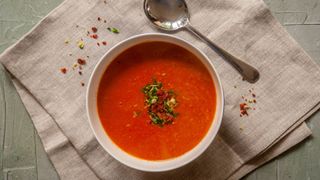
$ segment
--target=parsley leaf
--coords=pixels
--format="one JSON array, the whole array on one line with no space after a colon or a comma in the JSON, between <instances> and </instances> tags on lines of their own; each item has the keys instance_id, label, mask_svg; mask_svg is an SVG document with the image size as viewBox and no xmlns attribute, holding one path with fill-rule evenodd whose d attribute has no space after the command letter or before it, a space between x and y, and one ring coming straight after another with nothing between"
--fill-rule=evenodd
<instances>
[{"instance_id":1,"label":"parsley leaf","mask_svg":"<svg viewBox=\"0 0 320 180\"><path fill-rule=\"evenodd\" d=\"M117 34L121 32L117 29L113 27L108 27L107 29L111 32Z\"/></svg>"}]
</instances>

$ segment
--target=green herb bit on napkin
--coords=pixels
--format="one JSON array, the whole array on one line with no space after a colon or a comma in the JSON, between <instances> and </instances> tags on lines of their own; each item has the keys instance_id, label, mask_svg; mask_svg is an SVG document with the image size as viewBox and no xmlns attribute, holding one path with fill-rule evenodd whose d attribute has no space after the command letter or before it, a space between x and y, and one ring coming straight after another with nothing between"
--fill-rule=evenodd
<instances>
[{"instance_id":1,"label":"green herb bit on napkin","mask_svg":"<svg viewBox=\"0 0 320 180\"><path fill-rule=\"evenodd\" d=\"M113 27L108 27L107 29L111 32L117 34L121 32L117 29Z\"/></svg>"}]
</instances>

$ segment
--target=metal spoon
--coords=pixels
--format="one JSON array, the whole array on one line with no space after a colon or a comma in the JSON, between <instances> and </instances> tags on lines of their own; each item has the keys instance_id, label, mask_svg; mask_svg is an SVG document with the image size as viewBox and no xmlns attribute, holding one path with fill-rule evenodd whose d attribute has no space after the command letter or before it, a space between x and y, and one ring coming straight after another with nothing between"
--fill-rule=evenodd
<instances>
[{"instance_id":1,"label":"metal spoon","mask_svg":"<svg viewBox=\"0 0 320 180\"><path fill-rule=\"evenodd\" d=\"M144 10L146 15L151 22L155 25L163 30L170 31L175 31L184 28L191 32L207 44L225 60L229 63L242 75L243 79L251 83L255 83L259 78L259 72L255 68L235 57L214 43L198 31L193 27L191 25L189 20L190 16L186 2L183 0L144 0Z\"/></svg>"}]
</instances>

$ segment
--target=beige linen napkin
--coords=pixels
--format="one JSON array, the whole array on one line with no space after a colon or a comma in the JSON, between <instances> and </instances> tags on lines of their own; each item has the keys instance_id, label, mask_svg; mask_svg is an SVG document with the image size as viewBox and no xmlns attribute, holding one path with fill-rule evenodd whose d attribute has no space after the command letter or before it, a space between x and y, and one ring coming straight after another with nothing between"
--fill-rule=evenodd
<instances>
[{"instance_id":1,"label":"beige linen napkin","mask_svg":"<svg viewBox=\"0 0 320 180\"><path fill-rule=\"evenodd\" d=\"M320 73L319 68L273 17L263 2L259 0L213 0L187 1L190 9L194 26L223 48L252 64L261 72L259 83L251 84L242 81L238 73L209 48L191 35L182 31L174 34L187 40L206 53L216 67L221 78L225 93L225 112L221 129L218 136L204 154L189 165L173 171L162 173L146 173L129 168L121 164L108 155L97 142L89 127L85 110L85 97L86 87L81 86L81 81L86 85L93 68L106 51L122 40L136 34L156 31L144 17L141 0L124 1L106 0L66 0L20 41L1 55L0 60L16 79L15 84L24 103L38 131L47 152L62 179L206 179L237 179L306 138L311 132L302 122L319 107L320 95ZM256 111L251 111L248 117L239 118L239 103L243 101L241 96L247 93L252 87L257 95ZM79 58L85 58L88 63L84 67L82 76L71 70L72 64ZM99 40L91 39L86 34L95 25L98 29ZM119 34L111 34L106 27L115 27L121 30ZM84 49L80 50L76 43L82 38L85 43ZM60 67L68 67L67 75L60 72ZM95 44L105 40L109 43L105 46ZM66 39L71 41L65 45ZM98 21L98 16L104 20Z\"/></svg>"}]
</instances>

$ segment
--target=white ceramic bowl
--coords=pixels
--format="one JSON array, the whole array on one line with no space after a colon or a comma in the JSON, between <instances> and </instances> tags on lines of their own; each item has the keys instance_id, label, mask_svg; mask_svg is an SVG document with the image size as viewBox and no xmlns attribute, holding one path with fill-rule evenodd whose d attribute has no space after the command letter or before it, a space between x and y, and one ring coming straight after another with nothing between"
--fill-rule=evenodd
<instances>
[{"instance_id":1,"label":"white ceramic bowl","mask_svg":"<svg viewBox=\"0 0 320 180\"><path fill-rule=\"evenodd\" d=\"M96 65L89 81L86 100L87 110L90 125L98 141L101 145L109 154L122 163L130 167L140 170L154 172L171 170L182 166L190 162L203 153L212 142L218 132L222 120L224 104L223 91L219 77L215 69L207 56L198 49L186 41L174 36L157 33L153 33L151 34L142 34L131 37L119 43L107 52ZM100 81L103 74L110 63L121 53L132 46L145 42L149 42L150 41L160 41L175 44L186 49L195 55L206 66L212 77L216 92L216 110L213 122L204 138L200 142L200 143L191 150L178 157L166 160L151 161L138 158L127 153L114 144L105 131L99 119L97 107L97 94Z\"/></svg>"}]
</instances>

